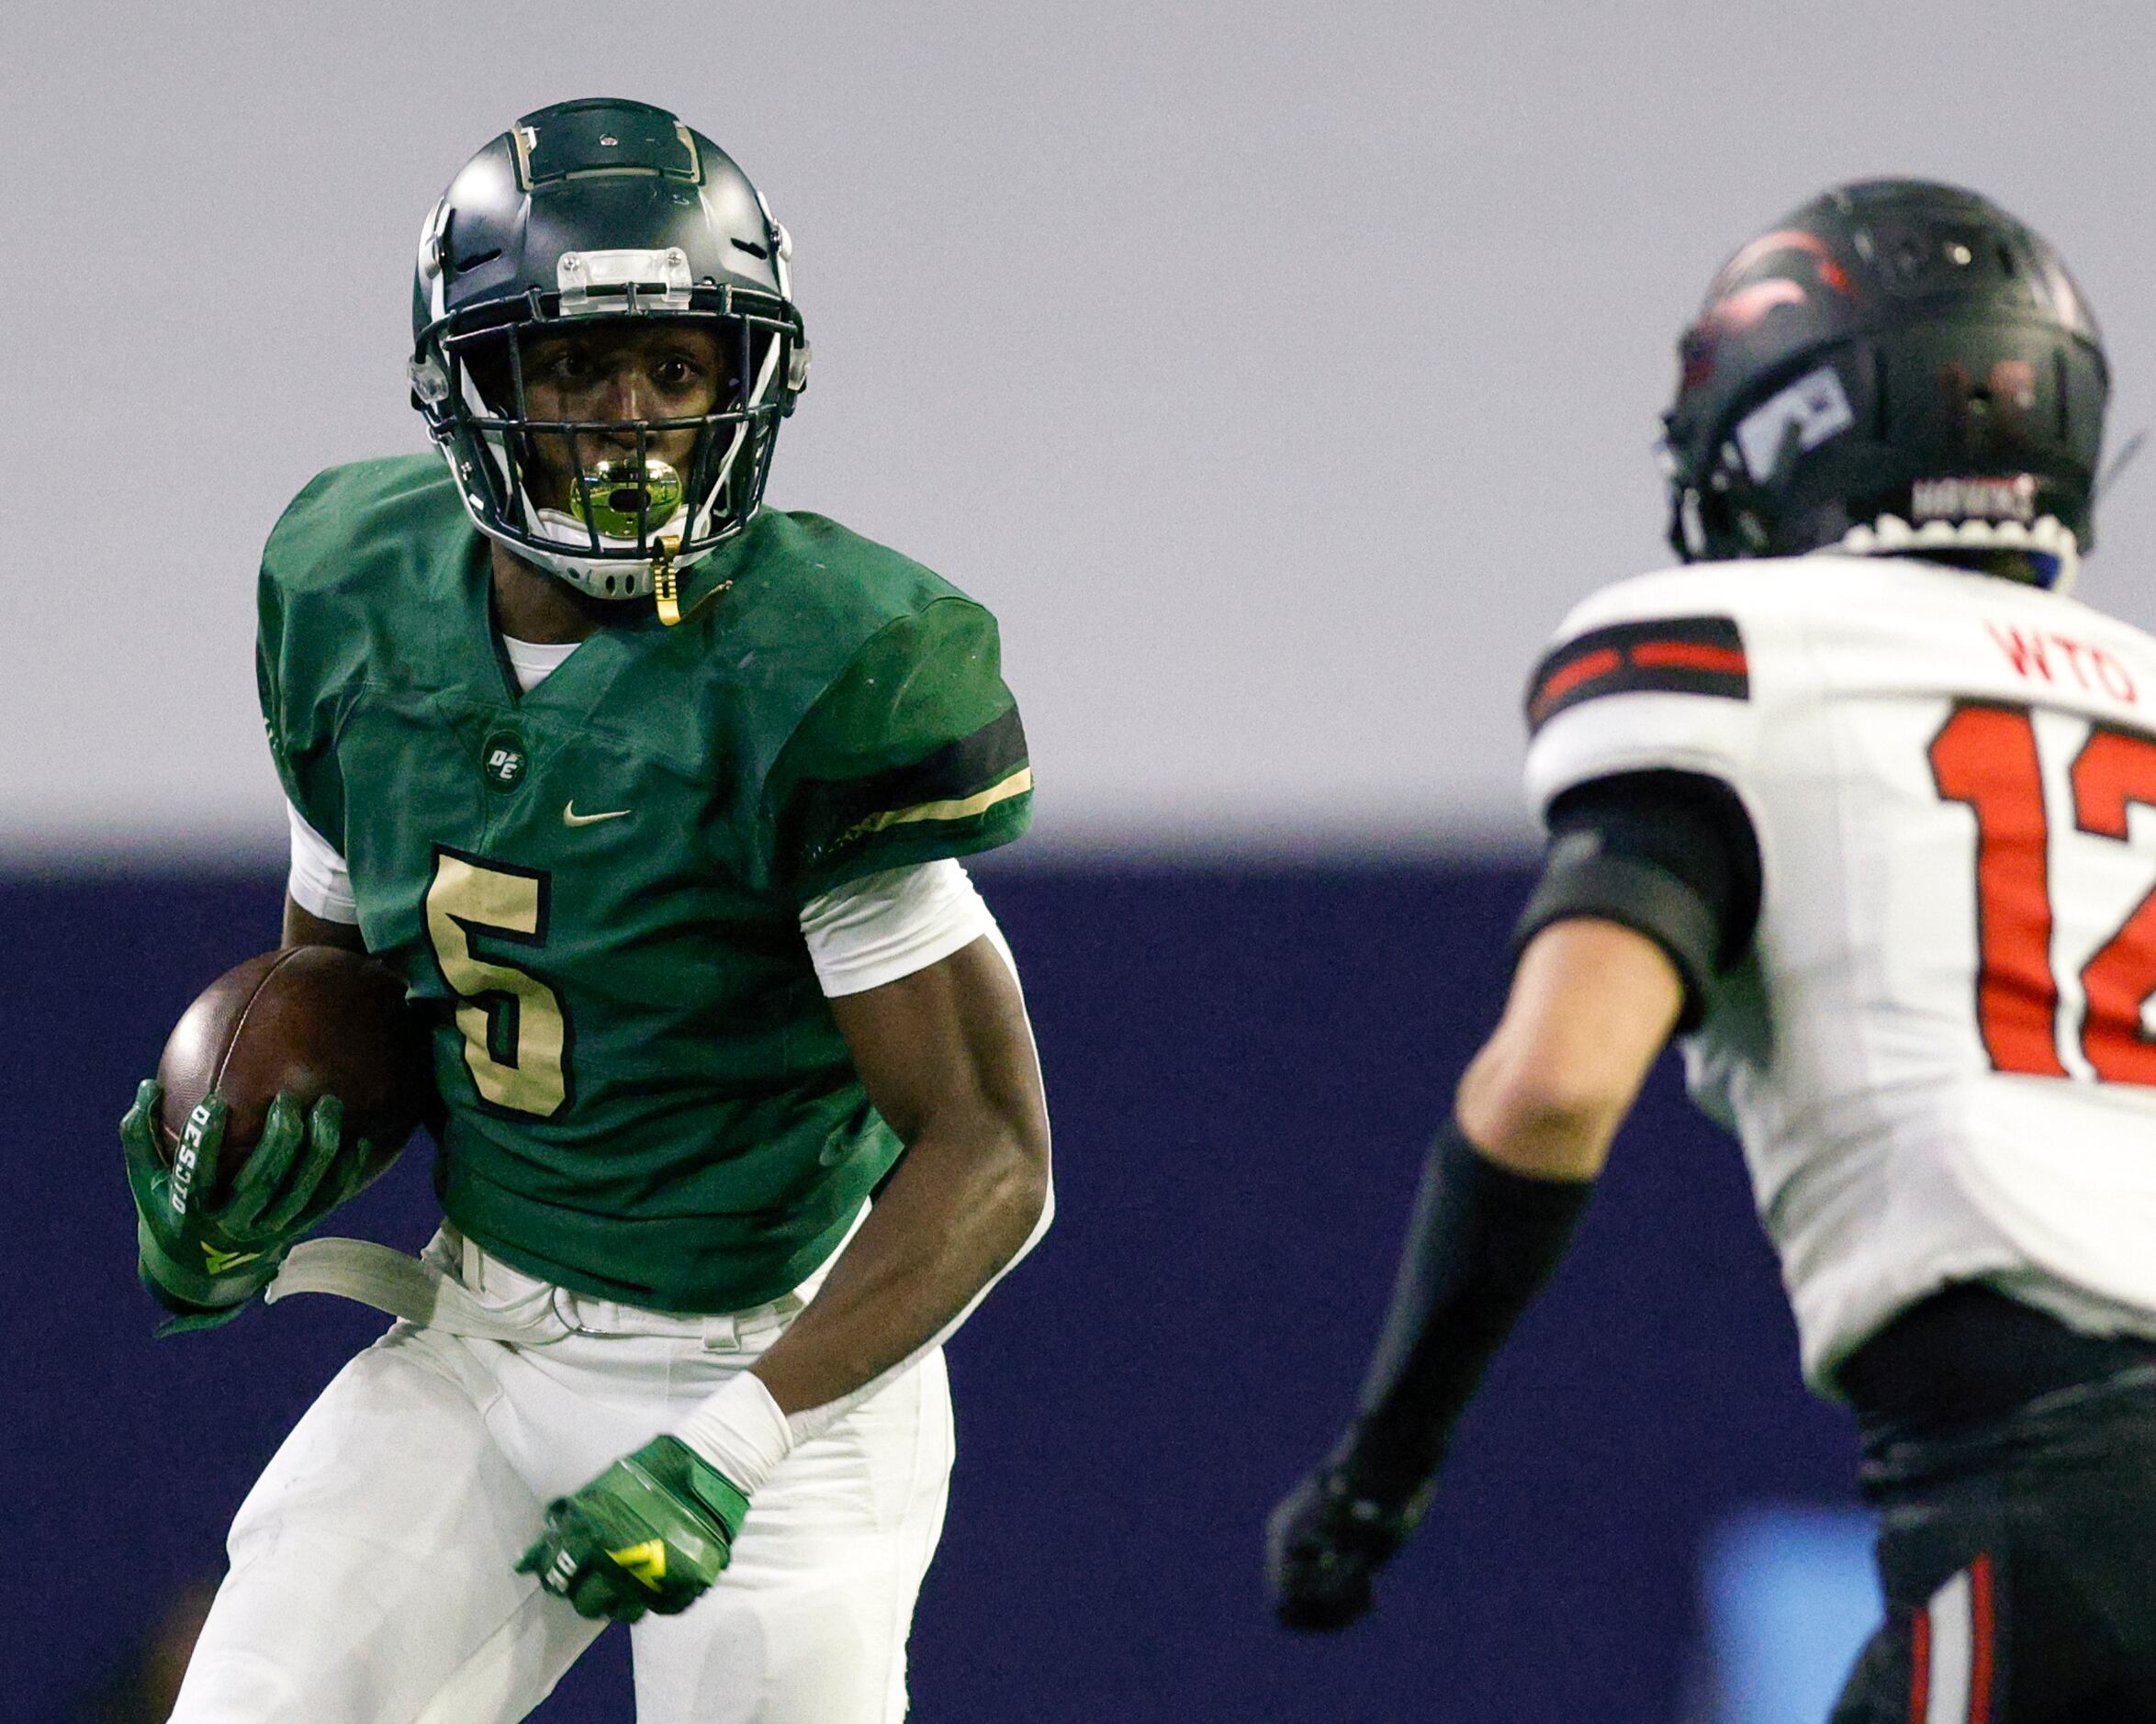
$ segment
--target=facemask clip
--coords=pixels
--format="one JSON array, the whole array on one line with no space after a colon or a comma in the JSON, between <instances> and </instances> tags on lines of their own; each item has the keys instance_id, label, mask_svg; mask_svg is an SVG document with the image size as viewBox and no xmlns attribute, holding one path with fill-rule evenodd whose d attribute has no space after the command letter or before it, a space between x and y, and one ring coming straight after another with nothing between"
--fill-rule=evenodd
<instances>
[{"instance_id":1,"label":"facemask clip","mask_svg":"<svg viewBox=\"0 0 2156 1724\"><path fill-rule=\"evenodd\" d=\"M679 540L662 537L657 543L657 552L652 563L653 589L657 611L662 624L668 628L675 627L700 613L727 590L733 584L731 580L720 582L683 611L679 603L679 578L674 564Z\"/></svg>"}]
</instances>

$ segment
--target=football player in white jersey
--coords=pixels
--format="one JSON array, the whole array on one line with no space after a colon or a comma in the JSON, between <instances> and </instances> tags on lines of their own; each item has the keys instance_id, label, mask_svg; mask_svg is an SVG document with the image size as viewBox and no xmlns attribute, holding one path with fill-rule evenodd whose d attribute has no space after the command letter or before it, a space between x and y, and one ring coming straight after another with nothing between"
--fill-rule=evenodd
<instances>
[{"instance_id":1,"label":"football player in white jersey","mask_svg":"<svg viewBox=\"0 0 2156 1724\"><path fill-rule=\"evenodd\" d=\"M1730 259L1680 347L1681 380L1666 424L1674 547L1688 566L1618 583L1578 607L1530 680L1528 789L1551 834L1544 873L1521 923L1510 994L1431 1154L1393 1300L1355 1416L1334 1451L1275 1511L1269 1550L1279 1615L1292 1628L1334 1629L1369 1607L1371 1579L1420 1517L1454 1423L1515 1317L1555 1266L1649 1065L1675 1034L1696 1102L1741 1137L1762 1221L1780 1255L1811 1385L1857 1414L1889 1608L1835 1712L1836 1722L2156 1718L2156 641L2068 596L2090 523L2108 373L2093 318L2055 252L2018 220L1967 191L1904 180L1849 185L1811 201Z\"/></svg>"}]
</instances>

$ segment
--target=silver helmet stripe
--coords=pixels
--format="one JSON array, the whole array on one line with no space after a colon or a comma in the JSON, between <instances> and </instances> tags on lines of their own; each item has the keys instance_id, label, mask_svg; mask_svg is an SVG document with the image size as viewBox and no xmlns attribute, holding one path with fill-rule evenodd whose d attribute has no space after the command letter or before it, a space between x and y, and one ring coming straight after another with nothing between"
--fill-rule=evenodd
<instances>
[{"instance_id":1,"label":"silver helmet stripe","mask_svg":"<svg viewBox=\"0 0 2156 1724\"><path fill-rule=\"evenodd\" d=\"M741 402L739 409L745 416L735 423L731 440L692 525L691 536L699 536L707 527L719 498L724 494L732 468L747 439L752 420L747 416L761 406L775 374L779 354L784 344L783 338L774 333L769 343L766 356L753 387Z\"/></svg>"},{"instance_id":2,"label":"silver helmet stripe","mask_svg":"<svg viewBox=\"0 0 2156 1724\"><path fill-rule=\"evenodd\" d=\"M447 208L446 197L437 200L423 222L419 245L419 268L429 283L430 319L438 322L446 313L446 271L441 241L442 229Z\"/></svg>"}]
</instances>

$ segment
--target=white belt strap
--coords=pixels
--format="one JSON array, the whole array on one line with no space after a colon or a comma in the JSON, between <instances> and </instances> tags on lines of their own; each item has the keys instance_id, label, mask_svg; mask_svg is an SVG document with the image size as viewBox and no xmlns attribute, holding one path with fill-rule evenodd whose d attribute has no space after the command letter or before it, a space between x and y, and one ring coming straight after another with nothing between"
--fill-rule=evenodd
<instances>
[{"instance_id":1,"label":"white belt strap","mask_svg":"<svg viewBox=\"0 0 2156 1724\"><path fill-rule=\"evenodd\" d=\"M305 1241L293 1248L263 1295L270 1304L295 1293L320 1293L343 1297L421 1327L455 1336L540 1346L562 1338L566 1329L545 1305L520 1319L509 1319L481 1303L464 1286L430 1264L375 1242L332 1237Z\"/></svg>"}]
</instances>

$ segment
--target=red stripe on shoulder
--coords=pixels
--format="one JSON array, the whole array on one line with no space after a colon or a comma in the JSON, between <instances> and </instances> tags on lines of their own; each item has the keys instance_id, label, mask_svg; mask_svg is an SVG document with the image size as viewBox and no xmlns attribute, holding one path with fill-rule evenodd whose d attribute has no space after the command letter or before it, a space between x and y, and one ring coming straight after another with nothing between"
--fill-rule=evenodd
<instances>
[{"instance_id":1,"label":"red stripe on shoulder","mask_svg":"<svg viewBox=\"0 0 2156 1724\"><path fill-rule=\"evenodd\" d=\"M1679 641L1644 642L1631 650L1631 662L1643 666L1672 666L1735 675L1747 675L1748 662L1744 651Z\"/></svg>"},{"instance_id":2,"label":"red stripe on shoulder","mask_svg":"<svg viewBox=\"0 0 2156 1724\"><path fill-rule=\"evenodd\" d=\"M1623 655L1614 649L1605 648L1589 652L1556 666L1544 676L1531 703L1533 709L1545 708L1579 685L1618 669L1623 662Z\"/></svg>"}]
</instances>

